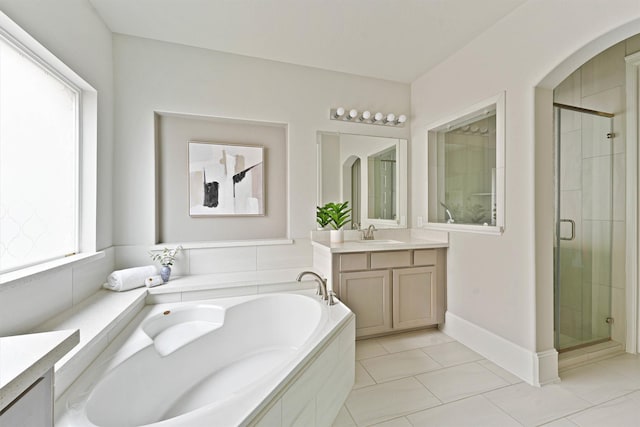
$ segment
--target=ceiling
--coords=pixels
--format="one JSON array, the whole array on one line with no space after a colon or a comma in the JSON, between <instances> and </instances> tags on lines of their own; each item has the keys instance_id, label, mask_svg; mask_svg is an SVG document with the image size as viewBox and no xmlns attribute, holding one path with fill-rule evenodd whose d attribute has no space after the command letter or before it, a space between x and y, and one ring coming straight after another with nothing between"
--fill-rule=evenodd
<instances>
[{"instance_id":1,"label":"ceiling","mask_svg":"<svg viewBox=\"0 0 640 427\"><path fill-rule=\"evenodd\" d=\"M407 83L411 82L458 50L527 0L89 0L113 32L193 46L242 55Z\"/></svg>"}]
</instances>

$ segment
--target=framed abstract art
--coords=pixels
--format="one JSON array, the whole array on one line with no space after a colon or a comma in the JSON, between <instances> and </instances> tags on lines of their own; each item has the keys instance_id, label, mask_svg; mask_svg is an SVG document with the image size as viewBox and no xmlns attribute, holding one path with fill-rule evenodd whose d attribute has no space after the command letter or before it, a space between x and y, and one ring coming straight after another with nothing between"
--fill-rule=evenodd
<instances>
[{"instance_id":1,"label":"framed abstract art","mask_svg":"<svg viewBox=\"0 0 640 427\"><path fill-rule=\"evenodd\" d=\"M260 146L211 142L189 141L188 145L189 195L189 213L191 217L230 216L265 216L264 183L264 147Z\"/></svg>"}]
</instances>

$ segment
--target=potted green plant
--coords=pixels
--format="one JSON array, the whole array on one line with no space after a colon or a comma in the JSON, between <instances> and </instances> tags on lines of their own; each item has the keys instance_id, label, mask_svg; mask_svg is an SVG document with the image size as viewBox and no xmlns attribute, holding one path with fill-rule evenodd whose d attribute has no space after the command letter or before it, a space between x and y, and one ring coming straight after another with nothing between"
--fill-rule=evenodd
<instances>
[{"instance_id":1,"label":"potted green plant","mask_svg":"<svg viewBox=\"0 0 640 427\"><path fill-rule=\"evenodd\" d=\"M171 274L171 267L174 263L177 255L179 251L183 249L181 245L179 245L172 249L164 248L160 253L148 252L153 261L158 261L161 265L160 274L164 283L168 282Z\"/></svg>"},{"instance_id":2,"label":"potted green plant","mask_svg":"<svg viewBox=\"0 0 640 427\"><path fill-rule=\"evenodd\" d=\"M316 208L316 221L318 225L318 230L323 230L330 224L331 220L330 216L326 209L326 205L322 207L318 206Z\"/></svg>"},{"instance_id":3,"label":"potted green plant","mask_svg":"<svg viewBox=\"0 0 640 427\"><path fill-rule=\"evenodd\" d=\"M341 228L350 221L350 214L351 210L348 206L349 202L346 201L342 203L337 203L331 202L326 204L324 208L330 219L329 225L334 229L331 232L331 242L344 242L344 232Z\"/></svg>"}]
</instances>

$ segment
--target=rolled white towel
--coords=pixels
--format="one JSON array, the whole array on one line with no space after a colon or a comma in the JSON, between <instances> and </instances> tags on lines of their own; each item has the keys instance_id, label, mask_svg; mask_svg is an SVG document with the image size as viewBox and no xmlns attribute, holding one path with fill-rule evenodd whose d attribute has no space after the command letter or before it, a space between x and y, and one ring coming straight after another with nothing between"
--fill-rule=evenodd
<instances>
[{"instance_id":1,"label":"rolled white towel","mask_svg":"<svg viewBox=\"0 0 640 427\"><path fill-rule=\"evenodd\" d=\"M159 275L155 275L149 277L145 279L145 283L146 287L150 288L156 286L163 284L164 282L161 276Z\"/></svg>"},{"instance_id":2,"label":"rolled white towel","mask_svg":"<svg viewBox=\"0 0 640 427\"><path fill-rule=\"evenodd\" d=\"M115 291L125 291L139 287L145 286L145 280L149 277L153 276L157 274L157 268L153 265L148 265L150 266L139 267L120 270L112 272L107 278L107 282L102 287Z\"/></svg>"}]
</instances>

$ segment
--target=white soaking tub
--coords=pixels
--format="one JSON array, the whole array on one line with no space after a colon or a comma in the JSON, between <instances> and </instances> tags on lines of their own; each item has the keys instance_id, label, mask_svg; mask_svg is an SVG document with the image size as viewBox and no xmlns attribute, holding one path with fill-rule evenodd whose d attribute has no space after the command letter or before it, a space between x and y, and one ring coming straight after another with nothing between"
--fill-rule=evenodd
<instances>
[{"instance_id":1,"label":"white soaking tub","mask_svg":"<svg viewBox=\"0 0 640 427\"><path fill-rule=\"evenodd\" d=\"M292 425L319 426L331 424L353 385L354 377L355 326L353 314L341 303L329 307L311 294L268 294L186 303L176 303L147 306L60 398L56 403L56 425L113 427L138 426L183 426Z\"/></svg>"}]
</instances>

